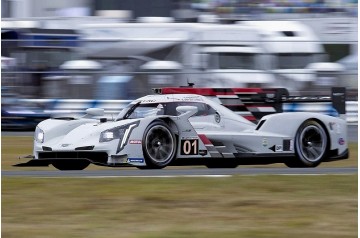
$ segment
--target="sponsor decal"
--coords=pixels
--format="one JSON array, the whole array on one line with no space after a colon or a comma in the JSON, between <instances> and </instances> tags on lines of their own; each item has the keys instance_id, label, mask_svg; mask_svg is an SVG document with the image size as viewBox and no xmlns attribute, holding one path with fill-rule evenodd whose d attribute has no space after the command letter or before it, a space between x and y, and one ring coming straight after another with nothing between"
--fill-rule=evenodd
<instances>
[{"instance_id":1,"label":"sponsor decal","mask_svg":"<svg viewBox=\"0 0 360 238\"><path fill-rule=\"evenodd\" d=\"M207 150L199 150L199 155L205 156L206 154L207 156Z\"/></svg>"},{"instance_id":2,"label":"sponsor decal","mask_svg":"<svg viewBox=\"0 0 360 238\"><path fill-rule=\"evenodd\" d=\"M197 102L195 101L201 102L205 100L201 99L203 98L195 95L193 96L183 96L179 98L177 97L173 98L174 101L190 102L195 102L193 101Z\"/></svg>"},{"instance_id":3,"label":"sponsor decal","mask_svg":"<svg viewBox=\"0 0 360 238\"><path fill-rule=\"evenodd\" d=\"M131 140L130 139L129 144L142 144L142 140Z\"/></svg>"},{"instance_id":4,"label":"sponsor decal","mask_svg":"<svg viewBox=\"0 0 360 238\"><path fill-rule=\"evenodd\" d=\"M188 140L199 139L199 137L194 136L190 136L188 137L181 137L182 140ZM185 132L184 130L183 132Z\"/></svg>"},{"instance_id":5,"label":"sponsor decal","mask_svg":"<svg viewBox=\"0 0 360 238\"><path fill-rule=\"evenodd\" d=\"M275 152L282 152L283 150L283 146L281 145L275 145Z\"/></svg>"},{"instance_id":6,"label":"sponsor decal","mask_svg":"<svg viewBox=\"0 0 360 238\"><path fill-rule=\"evenodd\" d=\"M141 103L154 103L157 101L153 99L144 99L146 100L142 100Z\"/></svg>"},{"instance_id":7,"label":"sponsor decal","mask_svg":"<svg viewBox=\"0 0 360 238\"><path fill-rule=\"evenodd\" d=\"M185 133L186 132L191 132L191 129L184 129L186 130L181 131Z\"/></svg>"},{"instance_id":8,"label":"sponsor decal","mask_svg":"<svg viewBox=\"0 0 360 238\"><path fill-rule=\"evenodd\" d=\"M340 146L341 145L344 145L345 143L345 142L344 138L339 138L338 142Z\"/></svg>"},{"instance_id":9,"label":"sponsor decal","mask_svg":"<svg viewBox=\"0 0 360 238\"><path fill-rule=\"evenodd\" d=\"M144 159L142 158L128 158L127 161L127 163L144 163Z\"/></svg>"},{"instance_id":10,"label":"sponsor decal","mask_svg":"<svg viewBox=\"0 0 360 238\"><path fill-rule=\"evenodd\" d=\"M273 146L269 148L271 150L275 152L282 152L283 150L283 146L281 145L273 145Z\"/></svg>"},{"instance_id":11,"label":"sponsor decal","mask_svg":"<svg viewBox=\"0 0 360 238\"><path fill-rule=\"evenodd\" d=\"M267 147L268 145L268 143L267 138L263 138L262 141L262 143L263 147Z\"/></svg>"}]
</instances>

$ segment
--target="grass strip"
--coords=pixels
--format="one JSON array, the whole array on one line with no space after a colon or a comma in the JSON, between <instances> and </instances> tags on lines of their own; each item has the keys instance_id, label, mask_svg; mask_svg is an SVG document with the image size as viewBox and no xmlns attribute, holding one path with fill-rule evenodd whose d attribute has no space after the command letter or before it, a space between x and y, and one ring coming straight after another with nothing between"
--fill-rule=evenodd
<instances>
[{"instance_id":1,"label":"grass strip","mask_svg":"<svg viewBox=\"0 0 360 238\"><path fill-rule=\"evenodd\" d=\"M101 179L77 178L24 178L2 177L2 237L90 237L215 237L327 237L357 237L357 175L290 176L268 175L266 176L236 176L224 178L105 178Z\"/></svg>"}]
</instances>

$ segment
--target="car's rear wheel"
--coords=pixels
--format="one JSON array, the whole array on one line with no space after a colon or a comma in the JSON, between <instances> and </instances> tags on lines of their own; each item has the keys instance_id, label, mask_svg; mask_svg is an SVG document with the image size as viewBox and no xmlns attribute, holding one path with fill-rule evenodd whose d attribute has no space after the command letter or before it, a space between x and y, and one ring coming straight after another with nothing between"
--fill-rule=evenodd
<instances>
[{"instance_id":1,"label":"car's rear wheel","mask_svg":"<svg viewBox=\"0 0 360 238\"><path fill-rule=\"evenodd\" d=\"M176 143L176 138L174 134L166 123L162 121L154 121L149 125L145 131L143 138L143 152L144 156L147 166L141 168L145 169L154 168L160 169L170 164L176 155L177 144Z\"/></svg>"},{"instance_id":2,"label":"car's rear wheel","mask_svg":"<svg viewBox=\"0 0 360 238\"><path fill-rule=\"evenodd\" d=\"M328 137L324 127L314 120L307 120L300 126L296 134L295 139L295 146L296 160L290 160L285 163L288 167L314 167L318 166L327 155L328 151Z\"/></svg>"},{"instance_id":3,"label":"car's rear wheel","mask_svg":"<svg viewBox=\"0 0 360 238\"><path fill-rule=\"evenodd\" d=\"M65 171L68 170L82 170L89 166L90 162L85 160L75 160L73 161L57 161L52 163L52 164L56 169Z\"/></svg>"}]
</instances>

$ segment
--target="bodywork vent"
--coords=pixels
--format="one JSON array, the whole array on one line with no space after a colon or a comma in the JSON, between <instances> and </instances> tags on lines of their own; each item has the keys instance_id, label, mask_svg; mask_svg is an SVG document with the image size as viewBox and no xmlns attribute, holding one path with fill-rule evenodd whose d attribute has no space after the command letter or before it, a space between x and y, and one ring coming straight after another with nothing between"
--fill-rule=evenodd
<instances>
[{"instance_id":1,"label":"bodywork vent","mask_svg":"<svg viewBox=\"0 0 360 238\"><path fill-rule=\"evenodd\" d=\"M283 140L283 151L291 151L292 149L292 140L290 139L286 140Z\"/></svg>"},{"instance_id":2,"label":"bodywork vent","mask_svg":"<svg viewBox=\"0 0 360 238\"><path fill-rule=\"evenodd\" d=\"M93 150L95 146L85 146L83 147L79 147L75 148L76 151L83 150Z\"/></svg>"},{"instance_id":3,"label":"bodywork vent","mask_svg":"<svg viewBox=\"0 0 360 238\"><path fill-rule=\"evenodd\" d=\"M261 120L258 124L256 128L256 130L259 130L265 122L267 120Z\"/></svg>"},{"instance_id":4,"label":"bodywork vent","mask_svg":"<svg viewBox=\"0 0 360 238\"><path fill-rule=\"evenodd\" d=\"M43 151L52 151L52 148L50 147L42 146Z\"/></svg>"}]
</instances>

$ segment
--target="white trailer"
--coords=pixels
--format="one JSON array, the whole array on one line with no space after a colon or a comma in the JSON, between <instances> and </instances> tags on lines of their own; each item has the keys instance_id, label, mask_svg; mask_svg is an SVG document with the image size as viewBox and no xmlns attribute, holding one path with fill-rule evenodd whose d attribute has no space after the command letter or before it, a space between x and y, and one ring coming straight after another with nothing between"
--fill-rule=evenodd
<instances>
[{"instance_id":1,"label":"white trailer","mask_svg":"<svg viewBox=\"0 0 360 238\"><path fill-rule=\"evenodd\" d=\"M260 43L260 37L256 31L250 27L237 25L203 24L194 25L195 33L192 41L188 43L189 51L190 52L188 62L184 62L186 66L195 70L198 74L194 77L197 84L210 87L264 87L277 86L275 77L268 71L270 68L269 59L262 47Z\"/></svg>"},{"instance_id":2,"label":"white trailer","mask_svg":"<svg viewBox=\"0 0 360 238\"><path fill-rule=\"evenodd\" d=\"M322 67L326 61L326 54L321 42L310 28L301 23L294 21L246 21L239 24L228 25L199 23L150 22L130 23L96 24L83 25L81 32L85 43L82 48L87 58L99 60L109 59L126 61L131 70L123 73L132 73L139 83L134 84L138 93L146 93L142 91L152 87L179 86L191 82L200 87L285 87L292 91L299 91L311 88L322 88L330 86L345 86L338 83L337 75L343 70L339 64L327 62L326 67ZM168 67L172 65L177 67Z\"/></svg>"},{"instance_id":3,"label":"white trailer","mask_svg":"<svg viewBox=\"0 0 360 238\"><path fill-rule=\"evenodd\" d=\"M245 21L238 24L245 25L257 29L261 36L263 48L267 53L271 55L272 66L272 71L277 77L277 79L283 87L287 87L290 91L314 88L325 88L331 86L342 86L337 76L343 71L343 67L336 63L327 62L327 56L322 43L313 30L301 23L296 21Z\"/></svg>"},{"instance_id":4,"label":"white trailer","mask_svg":"<svg viewBox=\"0 0 360 238\"><path fill-rule=\"evenodd\" d=\"M81 31L86 43L83 48L87 58L98 59L112 59L135 58L143 61L134 68L134 72L148 74L148 82L155 87L174 85L184 85L188 82L194 83L198 86L209 87L262 87L277 86L273 75L268 71L269 65L263 50L259 44L259 37L257 32L246 26L193 23L173 23L127 23L105 24L92 24L84 27ZM168 65L177 65L169 70ZM156 86L156 82L163 84ZM165 83L166 77L167 85Z\"/></svg>"}]
</instances>

